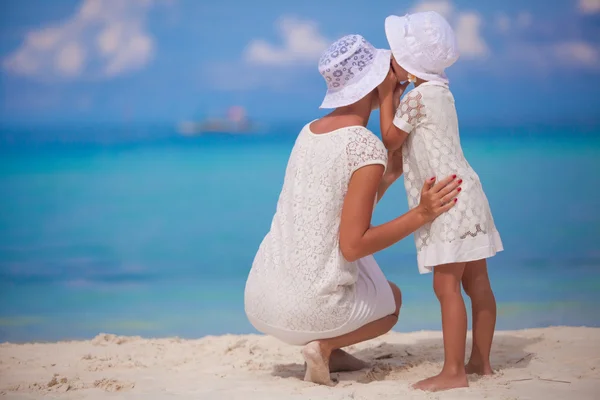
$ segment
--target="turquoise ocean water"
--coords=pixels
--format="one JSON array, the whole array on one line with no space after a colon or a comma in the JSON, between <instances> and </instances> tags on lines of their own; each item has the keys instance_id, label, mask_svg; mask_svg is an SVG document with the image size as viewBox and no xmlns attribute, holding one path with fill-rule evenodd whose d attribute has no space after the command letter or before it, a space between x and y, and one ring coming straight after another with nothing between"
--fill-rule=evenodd
<instances>
[{"instance_id":1,"label":"turquoise ocean water","mask_svg":"<svg viewBox=\"0 0 600 400\"><path fill-rule=\"evenodd\" d=\"M38 143L34 139L15 142L16 132L2 132L0 157L0 341L50 340L91 337L102 331L126 335L195 337L212 334L255 332L243 313L243 288L255 251L270 225L288 156L300 125L290 125L282 134L239 137L229 136L184 139L167 132L148 137L131 136L126 140L75 141L69 133L63 143ZM506 250L488 262L499 305L498 328L511 329L562 324L600 326L600 212L600 136L597 130L545 129L463 129L463 151L481 178ZM439 309L431 287L431 275L418 275L413 241L411 237L375 256L383 270L404 292L404 306L396 330L440 329ZM376 208L374 222L381 223L407 211L404 189L399 181Z\"/></svg>"}]
</instances>

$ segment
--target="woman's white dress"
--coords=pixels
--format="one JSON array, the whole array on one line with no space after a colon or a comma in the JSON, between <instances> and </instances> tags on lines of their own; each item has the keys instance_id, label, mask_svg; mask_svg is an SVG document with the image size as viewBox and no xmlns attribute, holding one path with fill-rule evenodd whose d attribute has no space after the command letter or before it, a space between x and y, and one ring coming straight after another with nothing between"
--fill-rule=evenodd
<instances>
[{"instance_id":1,"label":"woman's white dress","mask_svg":"<svg viewBox=\"0 0 600 400\"><path fill-rule=\"evenodd\" d=\"M410 134L402 147L404 178L409 207L414 208L419 204L421 189L424 182L434 176L442 179L451 174L457 174L463 181L456 206L433 221L416 231L414 235L417 251L418 268L421 273L431 272L434 266L451 263L472 261L491 257L503 249L501 238L495 226L487 199L478 176L464 157L460 142L457 115L453 96L446 84L431 81L420 85L405 95L396 112L393 124Z\"/></svg>"},{"instance_id":2,"label":"woman's white dress","mask_svg":"<svg viewBox=\"0 0 600 400\"><path fill-rule=\"evenodd\" d=\"M314 340L336 337L353 331L368 323L394 313L395 303L389 284L372 256L351 263L345 260L339 248L339 230L343 203L352 174L361 167L373 164L387 165L387 152L381 141L365 127L347 127L324 134L313 134L307 124L298 136L289 160L282 189L270 230L263 240L256 255L246 284L245 295L245 312L256 329L290 344L303 345Z\"/></svg>"}]
</instances>

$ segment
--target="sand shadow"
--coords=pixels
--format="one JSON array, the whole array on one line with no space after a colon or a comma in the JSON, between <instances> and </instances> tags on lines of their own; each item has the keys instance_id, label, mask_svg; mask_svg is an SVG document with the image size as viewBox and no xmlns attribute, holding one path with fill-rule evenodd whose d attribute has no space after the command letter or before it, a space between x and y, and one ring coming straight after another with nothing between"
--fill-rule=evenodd
<instances>
[{"instance_id":1,"label":"sand shadow","mask_svg":"<svg viewBox=\"0 0 600 400\"><path fill-rule=\"evenodd\" d=\"M351 354L369 363L370 367L357 372L332 373L332 379L339 381L355 381L361 383L366 383L388 379L401 379L411 370L423 364L439 364L440 369L443 362L443 348L441 339L425 339L409 345L384 343L356 351L348 350ZM530 346L541 341L543 337L527 338L509 335L503 335L495 337L492 352L492 366L497 371L516 368L526 368L536 355L525 349ZM288 379L303 379L305 370L303 364L293 363L291 364L278 364L274 366L271 375ZM467 343L467 358L470 353L471 343L470 338ZM469 377L470 382L478 381L479 377L474 375Z\"/></svg>"}]
</instances>

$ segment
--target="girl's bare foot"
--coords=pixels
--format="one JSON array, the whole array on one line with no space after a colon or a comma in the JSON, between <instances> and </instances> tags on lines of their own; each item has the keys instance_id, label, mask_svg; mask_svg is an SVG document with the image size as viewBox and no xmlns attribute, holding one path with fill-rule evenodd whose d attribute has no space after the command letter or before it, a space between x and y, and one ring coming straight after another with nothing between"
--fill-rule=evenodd
<instances>
[{"instance_id":1,"label":"girl's bare foot","mask_svg":"<svg viewBox=\"0 0 600 400\"><path fill-rule=\"evenodd\" d=\"M465 370L466 374L488 375L492 375L495 373L494 372L490 365L485 365L478 363L476 363L471 360L472 361L469 361L465 367Z\"/></svg>"},{"instance_id":2,"label":"girl's bare foot","mask_svg":"<svg viewBox=\"0 0 600 400\"><path fill-rule=\"evenodd\" d=\"M414 389L422 390L432 392L448 390L458 388L469 387L465 372L453 374L451 373L447 373L443 372L438 375L420 381L413 385Z\"/></svg>"},{"instance_id":3,"label":"girl's bare foot","mask_svg":"<svg viewBox=\"0 0 600 400\"><path fill-rule=\"evenodd\" d=\"M328 354L323 350L318 340L308 344L303 348L302 353L306 363L306 371L304 380L315 383L330 386L335 386L330 377L329 364L330 353Z\"/></svg>"}]
</instances>

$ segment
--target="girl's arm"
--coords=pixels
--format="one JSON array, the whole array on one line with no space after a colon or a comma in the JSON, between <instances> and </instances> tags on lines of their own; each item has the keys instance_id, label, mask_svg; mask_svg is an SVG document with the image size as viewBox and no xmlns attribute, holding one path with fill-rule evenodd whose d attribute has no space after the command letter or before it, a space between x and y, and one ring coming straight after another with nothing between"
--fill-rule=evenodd
<instances>
[{"instance_id":1,"label":"girl's arm","mask_svg":"<svg viewBox=\"0 0 600 400\"><path fill-rule=\"evenodd\" d=\"M374 227L370 225L374 206L373 202L381 182L384 170L384 166L372 164L360 168L352 174L343 205L340 228L340 249L345 259L351 262L389 247L418 229L455 205L459 184L455 174L434 185L435 178L430 179L424 184L421 194L420 204L405 214L384 224Z\"/></svg>"},{"instance_id":2,"label":"girl's arm","mask_svg":"<svg viewBox=\"0 0 600 400\"><path fill-rule=\"evenodd\" d=\"M393 90L378 90L380 109L380 127L382 135L382 139L385 146L388 150L392 151L400 149L407 137L408 133L395 126L393 122L395 113L400 103L400 97L410 82L405 82Z\"/></svg>"}]
</instances>

